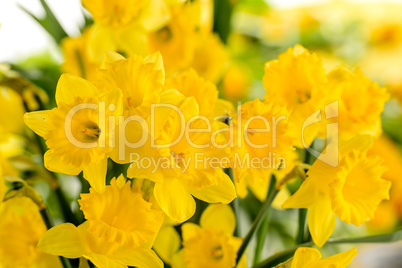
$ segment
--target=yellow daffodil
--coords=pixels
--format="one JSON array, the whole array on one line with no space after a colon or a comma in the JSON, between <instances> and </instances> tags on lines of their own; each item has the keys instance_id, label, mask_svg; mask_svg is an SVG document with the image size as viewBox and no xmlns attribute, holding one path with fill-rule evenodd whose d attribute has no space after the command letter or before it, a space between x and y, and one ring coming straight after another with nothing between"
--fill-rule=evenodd
<instances>
[{"instance_id":1,"label":"yellow daffodil","mask_svg":"<svg viewBox=\"0 0 402 268\"><path fill-rule=\"evenodd\" d=\"M385 88L380 88L377 83L364 76L360 69L352 71L342 65L328 74L328 88L330 91L332 100L339 101L339 116L338 120L339 124L339 131L341 139L349 139L358 134L368 134L377 136L381 131L381 123L380 116L383 110L385 102L388 100L389 96Z\"/></svg>"},{"instance_id":2,"label":"yellow daffodil","mask_svg":"<svg viewBox=\"0 0 402 268\"><path fill-rule=\"evenodd\" d=\"M319 157L307 173L308 177L303 183L298 191L283 204L283 208L308 208L308 226L314 242L321 248L334 231L337 217L348 224L352 223L357 226L364 224L366 220L374 217L375 210L381 201L389 198L390 182L381 178L385 170L382 159L374 156L367 156L367 151L372 145L372 137L368 135L360 135L341 145L339 154L339 164L334 167L328 164Z\"/></svg>"},{"instance_id":3,"label":"yellow daffodil","mask_svg":"<svg viewBox=\"0 0 402 268\"><path fill-rule=\"evenodd\" d=\"M156 121L162 128L158 135L148 137L156 144L147 144L138 150L138 155L129 168L127 175L131 178L146 178L155 182L154 195L156 200L163 211L175 221L182 222L190 218L195 213L195 202L192 195L204 201L211 203L230 203L236 196L233 184L228 176L223 172L222 168L227 166L227 157L229 153L224 135L218 131L223 127L222 123L199 117L198 105L194 97L187 97L182 100L175 109L164 107L156 110ZM130 132L137 133L139 128L133 128Z\"/></svg>"},{"instance_id":4,"label":"yellow daffodil","mask_svg":"<svg viewBox=\"0 0 402 268\"><path fill-rule=\"evenodd\" d=\"M33 112L25 114L24 119L27 125L36 133L44 138L49 149L44 156L45 167L52 171L67 174L76 175L83 171L84 176L95 190L102 192L105 188L105 180L108 154L112 149L109 143L114 134L114 130L109 123L110 119L121 114L121 92L115 88L109 88L109 90L102 93L91 83L81 78L65 74L60 77L56 91L56 100L58 107L51 110Z\"/></svg>"},{"instance_id":5,"label":"yellow daffodil","mask_svg":"<svg viewBox=\"0 0 402 268\"><path fill-rule=\"evenodd\" d=\"M357 253L357 250L354 248L344 252L337 254L331 256L323 259L321 253L317 249L311 248L301 247L296 250L294 257L291 260L280 265L276 266L276 268L330 268L334 267L341 268L346 268L350 264Z\"/></svg>"},{"instance_id":6,"label":"yellow daffodil","mask_svg":"<svg viewBox=\"0 0 402 268\"><path fill-rule=\"evenodd\" d=\"M24 123L22 119L25 112L23 101L20 95L15 91L10 88L6 87L0 86L0 112L4 115L8 115L0 117L0 131L3 133L17 133L15 134L21 133L24 128Z\"/></svg>"},{"instance_id":7,"label":"yellow daffodil","mask_svg":"<svg viewBox=\"0 0 402 268\"><path fill-rule=\"evenodd\" d=\"M168 74L174 75L177 72L188 68L194 56L194 52L196 45L196 26L193 19L198 16L195 11L193 2L185 2L173 5L170 8L170 19L167 25L157 31L153 32L148 35L149 51L160 51L163 56L166 69Z\"/></svg>"},{"instance_id":8,"label":"yellow daffodil","mask_svg":"<svg viewBox=\"0 0 402 268\"><path fill-rule=\"evenodd\" d=\"M151 203L145 201L142 197L142 192L135 189L131 190L131 182L126 182L121 175L118 179L112 179L111 184L107 186L103 193L99 193L91 189L90 193L81 195L80 205L87 221L77 227L68 223L58 225L48 231L39 242L38 247L45 252L55 255L63 256L67 258L75 258L84 257L100 268L133 266L143 268L163 267L163 263L151 249L153 243L163 221L163 212L151 208Z\"/></svg>"},{"instance_id":9,"label":"yellow daffodil","mask_svg":"<svg viewBox=\"0 0 402 268\"><path fill-rule=\"evenodd\" d=\"M167 6L163 0L132 0L128 1L120 0L113 1L103 0L82 0L84 7L87 8L94 18L95 24L90 32L89 41L89 54L92 59L99 60L103 53L107 51L122 51L130 55L133 54L146 53L146 32L158 29L165 24L169 17Z\"/></svg>"},{"instance_id":10,"label":"yellow daffodil","mask_svg":"<svg viewBox=\"0 0 402 268\"><path fill-rule=\"evenodd\" d=\"M90 29L86 29L82 34L82 36L73 38L68 37L62 40L61 46L64 56L64 61L62 65L62 71L74 75L79 76L92 82L96 81L97 74L97 70L101 64L98 62L93 60L89 57L87 48L88 44L89 34Z\"/></svg>"},{"instance_id":11,"label":"yellow daffodil","mask_svg":"<svg viewBox=\"0 0 402 268\"><path fill-rule=\"evenodd\" d=\"M233 143L232 148L232 157L231 166L233 169L235 178L238 183L245 183L246 180L251 184L260 185L265 181L269 181L271 172L279 167L283 161L287 161L286 156L294 150L293 145L295 140L292 126L287 119L288 113L285 109L279 106L275 106L271 103L264 103L257 99L241 105L238 109L238 114L234 116L231 122L231 126L234 132L232 139ZM257 180L263 181L261 183L255 182Z\"/></svg>"},{"instance_id":12,"label":"yellow daffodil","mask_svg":"<svg viewBox=\"0 0 402 268\"><path fill-rule=\"evenodd\" d=\"M62 266L59 259L54 256L46 254L41 250L36 247L39 240L46 231L46 227L40 215L38 206L30 199L26 197L16 197L6 201L0 205L0 267L21 267L44 268L61 268Z\"/></svg>"},{"instance_id":13,"label":"yellow daffodil","mask_svg":"<svg viewBox=\"0 0 402 268\"><path fill-rule=\"evenodd\" d=\"M226 104L224 104L226 101L222 99L218 99L218 95L219 93L215 85L211 82L204 79L197 74L193 69L190 69L181 73L180 73L173 78L167 79L165 89L173 88L177 90L186 97L194 97L199 107L199 114L208 117L216 117L223 116L230 112L234 109L230 103L227 104L227 109L222 109L218 106ZM204 97L208 95L208 98Z\"/></svg>"},{"instance_id":14,"label":"yellow daffodil","mask_svg":"<svg viewBox=\"0 0 402 268\"><path fill-rule=\"evenodd\" d=\"M155 237L163 221L163 212L151 209L151 203L146 202L142 197L142 193L132 191L130 182L126 182L121 175L116 181L114 178L103 193L99 193L90 188L90 194L81 194L81 200L79 200L80 205L85 217L89 222L88 232L110 243L116 243L122 246L133 247L138 247L147 243Z\"/></svg>"},{"instance_id":15,"label":"yellow daffodil","mask_svg":"<svg viewBox=\"0 0 402 268\"><path fill-rule=\"evenodd\" d=\"M263 81L266 93L263 101L272 102L278 105L285 106L290 112L289 122L292 122L297 130L298 139L297 144L300 148L304 144L310 145L314 139L318 131L316 124L310 126L305 129L302 128L303 124L312 114L321 109L322 105L326 104L326 93L325 88L326 78L322 60L315 53L310 53L300 45L296 45L294 48L290 48L285 52L279 55L277 60L273 60L266 63ZM303 131L304 133L304 140L302 140Z\"/></svg>"},{"instance_id":16,"label":"yellow daffodil","mask_svg":"<svg viewBox=\"0 0 402 268\"><path fill-rule=\"evenodd\" d=\"M160 100L160 95L165 79L164 65L161 54L157 52L150 55L145 58L137 55L133 55L127 59L116 53L110 52L105 53L101 69L99 71L99 76L96 83L101 90L107 90L111 88L117 88L121 90L123 97L123 107L125 111L135 109L137 113L144 116L149 115L149 108L152 103L158 103Z\"/></svg>"},{"instance_id":17,"label":"yellow daffodil","mask_svg":"<svg viewBox=\"0 0 402 268\"><path fill-rule=\"evenodd\" d=\"M201 214L200 226L193 223L186 223L182 226L183 248L173 256L172 265L173 268L199 268L208 267L225 268L234 267L238 249L242 243L242 239L233 236L236 224L235 216L229 205L217 204L211 205ZM247 267L246 262L246 258L242 257L241 261L237 267ZM170 241L164 241L166 244Z\"/></svg>"},{"instance_id":18,"label":"yellow daffodil","mask_svg":"<svg viewBox=\"0 0 402 268\"><path fill-rule=\"evenodd\" d=\"M245 65L238 63L234 63L227 69L225 73L222 81L223 85L223 93L226 98L233 101L238 101L244 99L248 95L252 82L252 74L249 67Z\"/></svg>"},{"instance_id":19,"label":"yellow daffodil","mask_svg":"<svg viewBox=\"0 0 402 268\"><path fill-rule=\"evenodd\" d=\"M210 33L206 35L200 35L197 40L197 46L196 46L193 59L190 65L200 76L206 79L215 83L219 82L229 61L229 54L225 46L218 35Z\"/></svg>"}]
</instances>

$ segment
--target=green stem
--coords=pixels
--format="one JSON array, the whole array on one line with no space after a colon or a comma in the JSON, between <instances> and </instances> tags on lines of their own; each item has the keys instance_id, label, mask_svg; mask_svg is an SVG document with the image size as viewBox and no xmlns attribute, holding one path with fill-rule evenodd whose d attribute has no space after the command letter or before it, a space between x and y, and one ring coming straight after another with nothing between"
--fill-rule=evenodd
<instances>
[{"instance_id":1,"label":"green stem","mask_svg":"<svg viewBox=\"0 0 402 268\"><path fill-rule=\"evenodd\" d=\"M364 237L351 238L329 239L325 244L331 244L364 243L381 243L401 241L402 239L402 229L401 229L388 234L370 236ZM296 246L294 247L278 253L253 266L253 268L259 268L274 267L282 262L287 260L292 257L296 250L300 247L310 247L315 244L311 241Z\"/></svg>"},{"instance_id":2,"label":"green stem","mask_svg":"<svg viewBox=\"0 0 402 268\"><path fill-rule=\"evenodd\" d=\"M240 229L241 231L240 224L240 209L239 198L236 197L232 202L231 205L233 210L235 214L236 220L236 227L235 234L236 236L240 236ZM234 185L235 184L232 167L231 169L229 166L229 168L225 168L224 171L229 177L232 181Z\"/></svg>"},{"instance_id":3,"label":"green stem","mask_svg":"<svg viewBox=\"0 0 402 268\"><path fill-rule=\"evenodd\" d=\"M296 242L297 244L301 244L305 242L307 242L306 239L306 232L305 234L306 229L306 225L307 209L299 209L298 211L299 213L298 218L298 233L296 238Z\"/></svg>"},{"instance_id":4,"label":"green stem","mask_svg":"<svg viewBox=\"0 0 402 268\"><path fill-rule=\"evenodd\" d=\"M236 267L239 262L246 249L252 238L256 230L257 230L266 214L269 210L274 199L278 193L278 188L277 190L275 186L276 184L276 180L274 176L275 175L272 175L270 183L268 197L263 204L261 209L254 221L249 231L243 241L237 253L236 265Z\"/></svg>"},{"instance_id":5,"label":"green stem","mask_svg":"<svg viewBox=\"0 0 402 268\"><path fill-rule=\"evenodd\" d=\"M253 264L255 264L259 262L261 257L261 253L265 243L265 238L267 234L268 230L269 220L269 215L266 215L263 220L257 232L257 241Z\"/></svg>"},{"instance_id":6,"label":"green stem","mask_svg":"<svg viewBox=\"0 0 402 268\"><path fill-rule=\"evenodd\" d=\"M55 190L55 193L57 197L62 210L64 216L66 221L72 223L77 226L78 225L80 224L76 217L72 211L70 205L67 200L65 196L60 187L59 185Z\"/></svg>"}]
</instances>

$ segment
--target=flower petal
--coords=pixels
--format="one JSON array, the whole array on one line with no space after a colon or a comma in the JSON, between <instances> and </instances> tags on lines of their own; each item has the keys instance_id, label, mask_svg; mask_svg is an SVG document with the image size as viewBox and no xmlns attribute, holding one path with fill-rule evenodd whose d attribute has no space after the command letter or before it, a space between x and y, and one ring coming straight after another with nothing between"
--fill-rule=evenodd
<instances>
[{"instance_id":1,"label":"flower petal","mask_svg":"<svg viewBox=\"0 0 402 268\"><path fill-rule=\"evenodd\" d=\"M44 137L48 132L51 128L49 121L49 110L45 110L43 111L38 111L27 113L24 114L24 121L27 126L38 135L42 137Z\"/></svg>"},{"instance_id":2,"label":"flower petal","mask_svg":"<svg viewBox=\"0 0 402 268\"><path fill-rule=\"evenodd\" d=\"M44 158L44 164L47 169L51 171L70 175L77 175L82 171L81 167L76 167L70 164L63 163L60 158L59 156L54 155L52 150L49 150L45 153Z\"/></svg>"},{"instance_id":3,"label":"flower petal","mask_svg":"<svg viewBox=\"0 0 402 268\"><path fill-rule=\"evenodd\" d=\"M230 237L234 233L236 225L236 218L234 213L232 209L229 205L218 204L214 204L208 206L202 214L201 216L200 223L201 227L206 228L213 228L221 230L228 234Z\"/></svg>"},{"instance_id":4,"label":"flower petal","mask_svg":"<svg viewBox=\"0 0 402 268\"><path fill-rule=\"evenodd\" d=\"M93 84L86 80L82 78L69 74L62 74L58 82L55 96L57 105L61 102L67 103L71 103L76 97L84 98L85 97L92 97L97 96L98 92L97 88Z\"/></svg>"},{"instance_id":5,"label":"flower petal","mask_svg":"<svg viewBox=\"0 0 402 268\"><path fill-rule=\"evenodd\" d=\"M178 179L174 178L165 178L164 182L163 184L157 183L155 184L154 193L155 198L163 211L171 218L175 221L179 222L183 222L191 217L195 212L196 205L194 200L192 196Z\"/></svg>"},{"instance_id":6,"label":"flower petal","mask_svg":"<svg viewBox=\"0 0 402 268\"><path fill-rule=\"evenodd\" d=\"M192 239L198 236L199 232L201 229L201 227L196 224L189 222L182 224L182 233L183 241L187 241Z\"/></svg>"},{"instance_id":7,"label":"flower petal","mask_svg":"<svg viewBox=\"0 0 402 268\"><path fill-rule=\"evenodd\" d=\"M322 247L328 239L332 234L334 230L336 222L336 214L332 211L331 202L328 196L324 195L320 195L317 202L313 203L315 204L309 208L308 215L308 226L314 242L318 247Z\"/></svg>"},{"instance_id":8,"label":"flower petal","mask_svg":"<svg viewBox=\"0 0 402 268\"><path fill-rule=\"evenodd\" d=\"M347 251L328 257L321 260L316 263L312 268L329 267L331 266L329 265L340 265L335 267L345 268L350 264L357 253L357 249L355 248L354 248ZM334 267L336 266L332 266L330 267Z\"/></svg>"},{"instance_id":9,"label":"flower petal","mask_svg":"<svg viewBox=\"0 0 402 268\"><path fill-rule=\"evenodd\" d=\"M38 244L38 248L45 253L59 256L63 256L67 258L78 258L84 255L90 251L86 244L83 237L78 230L73 224L69 223L65 223L56 226L52 228L45 233L40 240Z\"/></svg>"},{"instance_id":10,"label":"flower petal","mask_svg":"<svg viewBox=\"0 0 402 268\"><path fill-rule=\"evenodd\" d=\"M143 25L147 31L151 31L155 30L159 28L167 22L170 17L169 11L165 1L161 0L150 0L148 5L150 6L145 10L144 11L144 16L142 20Z\"/></svg>"},{"instance_id":11,"label":"flower petal","mask_svg":"<svg viewBox=\"0 0 402 268\"><path fill-rule=\"evenodd\" d=\"M153 250L149 249L141 248L123 248L116 251L112 256L115 259L129 266L139 267L144 268L163 268L163 263Z\"/></svg>"},{"instance_id":12,"label":"flower petal","mask_svg":"<svg viewBox=\"0 0 402 268\"><path fill-rule=\"evenodd\" d=\"M107 157L98 163L92 163L85 167L83 171L84 173L84 177L95 190L100 193L104 192L106 185L107 162Z\"/></svg>"},{"instance_id":13,"label":"flower petal","mask_svg":"<svg viewBox=\"0 0 402 268\"><path fill-rule=\"evenodd\" d=\"M155 240L153 247L154 249L161 258L168 264L170 264L172 260L173 255L179 250L181 242L179 234L176 231L173 227L174 226L166 226L161 228Z\"/></svg>"},{"instance_id":14,"label":"flower petal","mask_svg":"<svg viewBox=\"0 0 402 268\"><path fill-rule=\"evenodd\" d=\"M291 266L291 268L308 268L312 265L311 264L321 259L322 255L321 254L317 249L304 247L301 247L296 250Z\"/></svg>"},{"instance_id":15,"label":"flower petal","mask_svg":"<svg viewBox=\"0 0 402 268\"><path fill-rule=\"evenodd\" d=\"M301 185L297 192L290 197L283 203L282 207L285 208L307 208L315 204L317 199L317 195L316 184L315 180L311 178L307 178Z\"/></svg>"},{"instance_id":16,"label":"flower petal","mask_svg":"<svg viewBox=\"0 0 402 268\"><path fill-rule=\"evenodd\" d=\"M220 171L222 176L222 180L216 185L208 186L201 189L189 188L188 189L192 195L199 199L209 203L220 203L227 204L236 198L236 191L232 181L227 175Z\"/></svg>"}]
</instances>

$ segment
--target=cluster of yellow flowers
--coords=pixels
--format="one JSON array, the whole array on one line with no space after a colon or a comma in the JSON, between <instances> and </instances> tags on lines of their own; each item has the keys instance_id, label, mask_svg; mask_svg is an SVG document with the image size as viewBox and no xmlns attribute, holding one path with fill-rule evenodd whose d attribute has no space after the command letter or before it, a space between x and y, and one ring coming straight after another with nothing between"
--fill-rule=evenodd
<instances>
[{"instance_id":1,"label":"cluster of yellow flowers","mask_svg":"<svg viewBox=\"0 0 402 268\"><path fill-rule=\"evenodd\" d=\"M31 130L45 139L48 150L44 153L43 164L50 174L82 175L90 185L89 193L81 193L78 203L85 219L76 226L69 221L52 227L40 218L46 213L46 207L27 182L18 178L22 173L10 167L10 156L1 155L0 198L4 200L0 207L0 267L66 267L71 259L80 259L80 267L88 267L87 259L98 268L133 266L143 268L163 267L165 262L174 268L250 267L244 253L250 238L236 237L236 206L229 206L238 198L246 198L249 189L264 205L272 203L287 208L308 208L307 223L315 246L322 247L333 234L337 217L343 222L360 226L373 217L382 200L388 199L392 179L383 175L386 169L381 158L372 147L381 134L381 113L389 96L386 90L365 76L360 69L353 70L343 65L327 72L320 57L297 44L265 64L263 83L266 95L235 107L231 102L220 98L217 83L221 78L228 59L228 53L218 37L213 34L211 19L212 3L208 1L175 1L153 0L132 1L82 0L83 4L93 16L94 24L86 29L81 37L64 39L62 46L66 60L55 93L56 107L50 110L31 108L43 93L38 90L31 102L21 98L7 85L0 84L1 96L0 103L13 106L19 102L18 111L8 118L0 119L2 137L21 130L22 125L12 124L7 120L23 120ZM358 252L354 249L323 259L318 249L299 247L292 258L276 267L296 268L347 267ZM287 183L302 179L301 187L291 195ZM106 176L116 166L123 167L122 173L110 180ZM0 143L1 154L8 148ZM199 200L211 204L203 208ZM19 130L6 128L15 125ZM58 184L53 176L49 181ZM24 134L32 138L34 133Z\"/></svg>"}]
</instances>

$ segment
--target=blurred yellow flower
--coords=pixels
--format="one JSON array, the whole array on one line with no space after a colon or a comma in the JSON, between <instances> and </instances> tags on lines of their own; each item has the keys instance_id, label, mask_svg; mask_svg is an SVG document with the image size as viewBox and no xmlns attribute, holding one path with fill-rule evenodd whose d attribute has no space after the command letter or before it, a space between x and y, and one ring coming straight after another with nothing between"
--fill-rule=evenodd
<instances>
[{"instance_id":1,"label":"blurred yellow flower","mask_svg":"<svg viewBox=\"0 0 402 268\"><path fill-rule=\"evenodd\" d=\"M285 267L294 268L331 268L335 267L340 268L346 268L352 261L352 259L357 255L357 250L354 248L344 252L337 254L331 256L323 259L321 253L317 249L311 248L301 247L297 249L293 258L291 261L284 264L277 266L278 268L280 267L287 268Z\"/></svg>"},{"instance_id":2,"label":"blurred yellow flower","mask_svg":"<svg viewBox=\"0 0 402 268\"><path fill-rule=\"evenodd\" d=\"M308 226L314 242L321 248L331 235L335 227L336 221L336 216L348 224L352 224L359 226L366 222L366 220L374 217L375 210L383 199L388 199L391 183L383 179L382 176L385 170L382 159L377 156L367 156L367 151L372 145L372 137L368 135L360 135L341 145L339 153L339 165L332 166L322 161L320 156L307 173L308 177L297 192L286 201L283 205L284 208L308 208Z\"/></svg>"},{"instance_id":3,"label":"blurred yellow flower","mask_svg":"<svg viewBox=\"0 0 402 268\"><path fill-rule=\"evenodd\" d=\"M132 0L128 1L122 0L111 1L105 0L82 0L84 7L87 8L94 18L95 24L90 31L88 52L92 59L99 60L105 51L122 51L129 54L142 54L146 53L146 32L158 29L164 25L169 18L168 10L164 0Z\"/></svg>"},{"instance_id":4,"label":"blurred yellow flower","mask_svg":"<svg viewBox=\"0 0 402 268\"><path fill-rule=\"evenodd\" d=\"M88 54L88 50L87 50L89 34L90 29L86 29L80 37L72 38L68 37L62 40L61 46L64 56L64 61L61 68L63 72L72 74L73 75L79 76L92 82L95 82L97 74L97 70L100 66L100 63L91 59Z\"/></svg>"},{"instance_id":5,"label":"blurred yellow flower","mask_svg":"<svg viewBox=\"0 0 402 268\"><path fill-rule=\"evenodd\" d=\"M10 88L6 87L0 86L0 112L4 115L8 116L0 116L0 133L13 133L17 134L22 132L24 128L23 116L25 112L23 101L20 95L15 91Z\"/></svg>"},{"instance_id":6,"label":"blurred yellow flower","mask_svg":"<svg viewBox=\"0 0 402 268\"><path fill-rule=\"evenodd\" d=\"M333 101L339 101L339 132L341 139L349 139L358 134L369 134L377 137L381 132L381 120L380 116L384 108L384 104L388 100L389 96L385 88L381 88L377 83L364 76L360 69L352 71L342 65L328 74L328 90L330 90L332 96L329 98Z\"/></svg>"},{"instance_id":7,"label":"blurred yellow flower","mask_svg":"<svg viewBox=\"0 0 402 268\"><path fill-rule=\"evenodd\" d=\"M327 104L326 91L324 85L327 81L322 61L315 53L311 53L300 45L296 45L294 48L290 48L285 52L279 55L277 60L273 60L266 63L265 68L265 74L263 80L264 86L266 93L264 97L264 101L269 102L286 107L290 112L289 122L292 122L297 130L297 146L302 147L302 126L308 117L321 108L323 104ZM304 143L310 145L316 135L318 130L314 124L306 129L304 136Z\"/></svg>"},{"instance_id":8,"label":"blurred yellow flower","mask_svg":"<svg viewBox=\"0 0 402 268\"><path fill-rule=\"evenodd\" d=\"M0 267L19 267L42 268L62 268L59 258L46 254L41 250L36 247L39 240L46 231L46 227L40 215L38 206L30 199L26 197L16 197L6 201L0 205Z\"/></svg>"},{"instance_id":9,"label":"blurred yellow flower","mask_svg":"<svg viewBox=\"0 0 402 268\"><path fill-rule=\"evenodd\" d=\"M223 85L223 94L228 100L237 101L244 99L248 94L250 87L252 83L252 74L249 68L245 65L238 63L234 63L229 66L225 73L222 81Z\"/></svg>"},{"instance_id":10,"label":"blurred yellow flower","mask_svg":"<svg viewBox=\"0 0 402 268\"><path fill-rule=\"evenodd\" d=\"M25 114L24 119L26 123L35 133L44 138L49 149L44 156L45 167L50 170L56 172L73 175L77 175L83 170L84 176L95 190L102 192L105 188L105 179L107 168L107 160L108 154L112 149L109 144L110 139L112 139L114 134L114 129L110 129L109 121L110 117L116 116L121 114L121 92L116 88L110 88L110 90L102 93L91 83L81 78L65 74L59 80L56 91L56 100L58 107L51 110L33 112Z\"/></svg>"},{"instance_id":11,"label":"blurred yellow flower","mask_svg":"<svg viewBox=\"0 0 402 268\"><path fill-rule=\"evenodd\" d=\"M232 236L236 225L235 215L229 205L215 204L217 205L210 205L202 214L200 222L200 226L192 223L186 223L182 226L183 248L173 257L172 268L202 268L206 267L217 268L226 268L235 267L236 261L237 251L242 242L242 238ZM237 267L247 267L244 255ZM164 242L169 244L169 241Z\"/></svg>"},{"instance_id":12,"label":"blurred yellow flower","mask_svg":"<svg viewBox=\"0 0 402 268\"><path fill-rule=\"evenodd\" d=\"M142 192L136 192L131 189L131 182L126 182L122 175L117 180L113 178L102 194L90 189L90 194L81 194L81 199L79 203L86 219L88 220L89 224L88 232L110 243L116 243L122 246L133 247L139 247L145 244L152 244L153 241L163 221L163 212L151 209L151 203L146 202L142 197Z\"/></svg>"}]
</instances>

